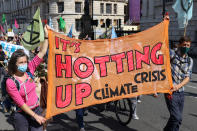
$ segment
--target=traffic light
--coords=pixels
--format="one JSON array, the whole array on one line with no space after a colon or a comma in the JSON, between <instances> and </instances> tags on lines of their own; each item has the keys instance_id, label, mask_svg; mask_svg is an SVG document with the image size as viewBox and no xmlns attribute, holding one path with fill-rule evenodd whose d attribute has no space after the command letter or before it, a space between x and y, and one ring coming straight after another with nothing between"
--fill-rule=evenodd
<instances>
[{"instance_id":1,"label":"traffic light","mask_svg":"<svg viewBox=\"0 0 197 131\"><path fill-rule=\"evenodd\" d=\"M110 19L106 19L106 25L109 29L110 23L111 25L111 20Z\"/></svg>"}]
</instances>

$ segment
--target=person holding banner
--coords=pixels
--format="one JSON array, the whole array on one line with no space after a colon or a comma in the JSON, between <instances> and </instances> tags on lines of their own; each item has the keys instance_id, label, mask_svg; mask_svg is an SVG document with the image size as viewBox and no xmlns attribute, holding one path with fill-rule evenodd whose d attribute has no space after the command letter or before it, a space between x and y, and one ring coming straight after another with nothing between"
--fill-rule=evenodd
<instances>
[{"instance_id":1,"label":"person holding banner","mask_svg":"<svg viewBox=\"0 0 197 131\"><path fill-rule=\"evenodd\" d=\"M86 114L87 116L87 109L86 108L83 108L75 110L76 112L76 116L78 125L80 129L80 131L85 131L84 124L84 118L83 118ZM68 36L74 38L76 37L72 34L72 26L71 28Z\"/></svg>"},{"instance_id":2,"label":"person holding banner","mask_svg":"<svg viewBox=\"0 0 197 131\"><path fill-rule=\"evenodd\" d=\"M171 67L173 84L173 91L172 95L168 94L165 94L165 98L168 110L169 110L170 116L166 126L165 125L164 131L179 131L180 126L182 121L182 115L184 104L184 85L186 85L189 81L191 77L192 72L193 62L192 58L188 56L187 52L188 52L190 47L191 41L189 37L185 36L183 37L181 37L179 41L178 50L175 52L174 50L170 50Z\"/></svg>"},{"instance_id":3,"label":"person holding banner","mask_svg":"<svg viewBox=\"0 0 197 131\"><path fill-rule=\"evenodd\" d=\"M35 70L42 61L43 58L47 51L48 45L48 39L47 41L48 35L47 28L45 25L45 39L41 46L39 53L30 61L28 61L28 57L23 50L24 49L19 49L15 51L12 55L8 64L8 72L12 77L13 79L9 78L7 79L6 84L6 89L9 95L17 106L18 109L14 113L14 122L13 120L15 131L28 131L29 128L32 131L40 131L44 130L42 124L45 123L46 119L40 114L42 114L42 110L39 105L39 100L37 95L36 94L36 85L32 77L34 73ZM18 91L16 83L12 80L18 81L20 89Z\"/></svg>"},{"instance_id":4,"label":"person holding banner","mask_svg":"<svg viewBox=\"0 0 197 131\"><path fill-rule=\"evenodd\" d=\"M184 85L186 85L189 81L191 77L192 72L193 62L192 58L188 56L188 52L191 44L191 40L189 37L185 36L184 36L180 38L177 51L171 50L170 51L171 66L172 78L173 82L172 95L168 94L165 94L165 99L170 115L170 117L164 129L164 131L179 131L180 126L182 121L182 115L184 104ZM166 17L164 18L169 20L169 16L164 16Z\"/></svg>"}]
</instances>

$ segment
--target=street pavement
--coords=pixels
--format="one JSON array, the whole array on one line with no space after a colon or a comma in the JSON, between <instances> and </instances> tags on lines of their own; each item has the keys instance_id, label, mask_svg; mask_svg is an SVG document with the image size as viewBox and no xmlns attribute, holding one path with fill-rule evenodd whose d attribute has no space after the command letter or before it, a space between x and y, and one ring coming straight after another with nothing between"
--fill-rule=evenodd
<instances>
[{"instance_id":1,"label":"street pavement","mask_svg":"<svg viewBox=\"0 0 197 131\"><path fill-rule=\"evenodd\" d=\"M142 102L138 104L137 109L137 113L140 119L138 120L131 120L131 122L126 126L121 126L117 121L114 113L109 111L99 112L95 110L95 108L91 107L88 116L84 116L85 125L85 129L88 131L162 131L163 128L167 122L169 115L164 99L163 94L158 94L160 95L156 98L151 95L145 95L141 97ZM183 120L180 131L197 131L197 85L196 87L197 79L197 74L192 74L192 78L190 82L186 85L185 96L185 103L183 115ZM76 120L75 111L71 111L71 112L66 113L55 116L48 126L46 131L79 131L78 126ZM13 130L13 128L11 124L10 125L6 116L2 113L2 109L0 107L0 131Z\"/></svg>"}]
</instances>

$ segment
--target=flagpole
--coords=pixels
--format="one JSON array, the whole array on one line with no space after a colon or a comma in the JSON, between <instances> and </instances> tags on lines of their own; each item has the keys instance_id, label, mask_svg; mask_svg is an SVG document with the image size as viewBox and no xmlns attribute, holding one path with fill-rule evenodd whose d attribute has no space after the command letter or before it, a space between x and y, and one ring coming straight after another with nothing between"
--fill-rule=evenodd
<instances>
[{"instance_id":1,"label":"flagpole","mask_svg":"<svg viewBox=\"0 0 197 131\"><path fill-rule=\"evenodd\" d=\"M163 13L163 17L164 19L166 8L165 10L166 0L163 0L163 10L162 15Z\"/></svg>"},{"instance_id":2,"label":"flagpole","mask_svg":"<svg viewBox=\"0 0 197 131\"><path fill-rule=\"evenodd\" d=\"M184 30L184 36L186 36L187 27L188 23L188 20L186 16L186 22Z\"/></svg>"},{"instance_id":3,"label":"flagpole","mask_svg":"<svg viewBox=\"0 0 197 131\"><path fill-rule=\"evenodd\" d=\"M94 12L93 8L94 8L93 2L94 4L94 0L92 0L92 6L91 4L92 8L91 10L92 14L91 22L91 26L92 30L91 28L92 32L92 38L94 41L94 32L93 23L92 23L94 16L93 18L94 13L93 10Z\"/></svg>"},{"instance_id":4,"label":"flagpole","mask_svg":"<svg viewBox=\"0 0 197 131\"><path fill-rule=\"evenodd\" d=\"M6 28L8 33L8 31L7 20L5 20Z\"/></svg>"}]
</instances>

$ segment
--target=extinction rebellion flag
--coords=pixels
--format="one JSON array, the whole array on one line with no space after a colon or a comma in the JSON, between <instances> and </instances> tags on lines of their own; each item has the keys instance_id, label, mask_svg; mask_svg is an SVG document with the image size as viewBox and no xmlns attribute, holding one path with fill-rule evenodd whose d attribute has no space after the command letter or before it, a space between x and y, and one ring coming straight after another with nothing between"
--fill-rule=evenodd
<instances>
[{"instance_id":1,"label":"extinction rebellion flag","mask_svg":"<svg viewBox=\"0 0 197 131\"><path fill-rule=\"evenodd\" d=\"M44 31L42 23L40 16L40 8L38 8L35 14L31 23L30 24L27 28L27 30L23 36L22 43L22 44L25 48L29 50L33 50L41 44L39 43L44 41Z\"/></svg>"}]
</instances>

